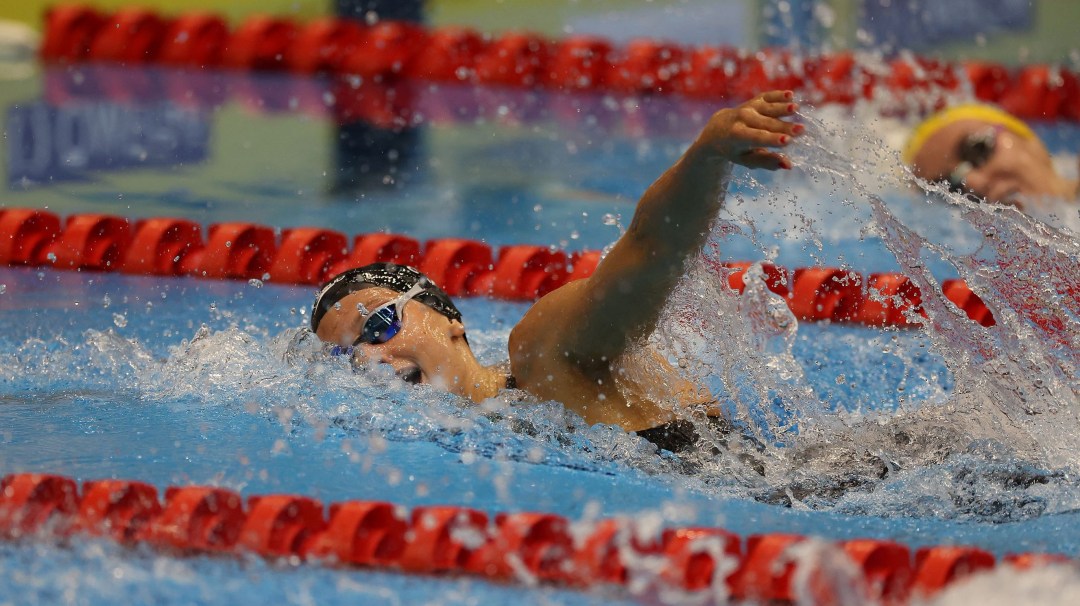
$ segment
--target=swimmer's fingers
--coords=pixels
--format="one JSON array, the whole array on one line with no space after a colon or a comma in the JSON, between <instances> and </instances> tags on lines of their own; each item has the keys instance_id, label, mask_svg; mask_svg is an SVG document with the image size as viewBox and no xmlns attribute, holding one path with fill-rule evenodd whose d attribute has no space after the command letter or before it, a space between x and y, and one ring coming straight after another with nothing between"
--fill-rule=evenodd
<instances>
[{"instance_id":1,"label":"swimmer's fingers","mask_svg":"<svg viewBox=\"0 0 1080 606\"><path fill-rule=\"evenodd\" d=\"M799 107L798 103L794 102L794 97L792 91L772 91L759 95L744 105L744 107L752 108L764 116L768 116L774 118L781 118L790 116L794 114L798 111Z\"/></svg>"},{"instance_id":2,"label":"swimmer's fingers","mask_svg":"<svg viewBox=\"0 0 1080 606\"><path fill-rule=\"evenodd\" d=\"M761 115L776 118L784 118L792 116L800 109L799 104L794 102L774 103L762 103L754 105L754 109L758 111Z\"/></svg>"},{"instance_id":3,"label":"swimmer's fingers","mask_svg":"<svg viewBox=\"0 0 1080 606\"><path fill-rule=\"evenodd\" d=\"M803 125L785 121L750 109L741 113L742 122L747 126L759 130L782 136L774 138L779 145L784 145L792 138L801 135L805 129ZM782 137L786 134L786 138Z\"/></svg>"},{"instance_id":4,"label":"swimmer's fingers","mask_svg":"<svg viewBox=\"0 0 1080 606\"><path fill-rule=\"evenodd\" d=\"M759 128L754 126L745 119L739 121L732 125L730 133L735 141L733 152L739 153L759 147L781 147L787 145L791 140L793 135L789 135L785 129L777 131L766 128ZM759 120L774 120L759 116ZM768 127L769 124L762 124Z\"/></svg>"},{"instance_id":5,"label":"swimmer's fingers","mask_svg":"<svg viewBox=\"0 0 1080 606\"><path fill-rule=\"evenodd\" d=\"M773 90L762 93L755 98L755 101L760 100L769 103L790 103L794 98L794 93L790 90Z\"/></svg>"},{"instance_id":6,"label":"swimmer's fingers","mask_svg":"<svg viewBox=\"0 0 1080 606\"><path fill-rule=\"evenodd\" d=\"M774 148L786 146L794 138L804 132L804 126L782 119L792 115L798 108L793 99L792 91L769 91L735 108L724 109L717 112L703 131L700 140L703 148L720 157L740 163L744 154L751 152L747 166L776 168L784 164L775 157L758 157L757 148Z\"/></svg>"},{"instance_id":7,"label":"swimmer's fingers","mask_svg":"<svg viewBox=\"0 0 1080 606\"><path fill-rule=\"evenodd\" d=\"M746 151L733 160L739 164L752 169L764 169L768 170L787 169L792 169L792 162L783 154L763 148L757 148Z\"/></svg>"}]
</instances>

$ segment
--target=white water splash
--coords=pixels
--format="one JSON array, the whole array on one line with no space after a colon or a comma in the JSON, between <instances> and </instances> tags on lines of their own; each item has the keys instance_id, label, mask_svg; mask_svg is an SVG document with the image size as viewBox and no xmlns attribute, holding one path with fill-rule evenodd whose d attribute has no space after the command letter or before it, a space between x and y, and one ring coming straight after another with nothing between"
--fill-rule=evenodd
<instances>
[{"instance_id":1,"label":"white water splash","mask_svg":"<svg viewBox=\"0 0 1080 606\"><path fill-rule=\"evenodd\" d=\"M1009 208L977 204L922 182L928 193L917 193L901 171L881 171L883 161L900 162L874 135L859 129L803 117L809 130L789 152L800 172L806 176L806 189L779 190L748 178L751 194L738 191L728 205L746 227L737 230L722 221L713 231L721 252L727 235L739 232L760 244L757 234L770 229L803 242L809 252L819 251L839 233L881 243L920 290L926 317L911 316L930 348L947 366L952 387L944 392L911 386L930 395L921 401L901 395L902 410L841 415L815 391L791 353L796 323L777 309L778 299L766 290L761 276L750 271L744 296L733 295L716 269L721 259L709 256L691 270L671 305L669 316L680 320L663 325L654 342L678 360L695 360L685 367L692 378L713 386L719 400L732 403L736 419L765 441L768 485L782 489L788 501L869 486L899 471L938 465L963 452L1013 462L1023 485L1046 482L1045 472L1024 471L1022 460L1050 468L1071 468L1080 465L1080 382L1077 377L1080 366L1080 242L1074 233L1049 226ZM950 265L988 305L998 323L989 329L976 324L944 297L936 270ZM900 216L882 198L907 190L923 200L916 205L899 205ZM968 473L981 464L972 463L955 472L994 488L993 474ZM964 496L953 490L947 500L963 509ZM776 440L794 448L771 448ZM974 508L995 509L983 502Z\"/></svg>"}]
</instances>

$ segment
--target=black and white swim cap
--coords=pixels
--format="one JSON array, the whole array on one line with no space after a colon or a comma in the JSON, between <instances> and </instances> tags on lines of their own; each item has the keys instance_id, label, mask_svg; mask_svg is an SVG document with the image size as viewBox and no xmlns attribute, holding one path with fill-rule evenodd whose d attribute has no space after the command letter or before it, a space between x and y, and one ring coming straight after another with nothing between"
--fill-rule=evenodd
<instances>
[{"instance_id":1,"label":"black and white swim cap","mask_svg":"<svg viewBox=\"0 0 1080 606\"><path fill-rule=\"evenodd\" d=\"M426 276L413 267L389 263L375 263L345 271L328 281L320 290L313 305L310 324L312 331L316 331L321 320L332 306L343 298L354 292L373 287L382 287L401 293L405 293L422 280L426 282L425 290L414 298L451 320L461 321L461 314L447 294Z\"/></svg>"}]
</instances>

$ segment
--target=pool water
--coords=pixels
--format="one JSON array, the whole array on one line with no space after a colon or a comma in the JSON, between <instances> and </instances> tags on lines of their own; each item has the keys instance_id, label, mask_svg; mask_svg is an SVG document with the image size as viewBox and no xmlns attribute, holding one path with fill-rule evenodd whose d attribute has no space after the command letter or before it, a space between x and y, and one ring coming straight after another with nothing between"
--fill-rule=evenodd
<instances>
[{"instance_id":1,"label":"pool water","mask_svg":"<svg viewBox=\"0 0 1080 606\"><path fill-rule=\"evenodd\" d=\"M547 510L577 520L626 515L664 525L718 525L738 533L791 532L830 538L878 537L919 545L950 543L977 545L999 554L1030 551L1075 554L1080 548L1080 493L1074 459L1053 455L1076 443L1076 341L1056 346L1002 300L989 300L1008 326L986 334L931 307L933 329L887 329L804 323L793 329L752 324L771 300L733 295L697 265L674 308L699 306L706 331L691 335L663 326L669 356L689 355L689 373L700 373L767 445L767 474L757 477L724 456L673 457L614 427L588 427L555 403L524 405L495 401L478 408L424 386L408 387L382 371L352 372L343 361L325 358L303 331L314 288L261 282L158 278L34 268L0 268L0 474L39 470L84 480L111 477L168 485L218 485L249 494L296 493L324 500L378 499L405 505L458 504L489 511ZM180 216L207 224L240 219L277 227L322 226L353 234L388 230L416 238L467 237L496 246L529 242L571 251L603 249L617 238L642 190L674 160L716 107L674 98L629 98L405 84L412 111L407 128L385 129L346 111L349 96L373 94L364 84L272 75L201 74L88 66L42 71L7 88L4 207L44 207L61 215L95 211L129 217ZM827 112L805 111L813 140L792 152L803 167L786 175L739 174L707 257L770 262L785 266L840 265L861 273L918 269L938 279L983 276L994 260L1039 242L1021 218L947 203L902 187L888 167L897 158L856 126L839 136ZM590 592L502 586L473 579L407 577L383 572L281 566L248 559L176 558L76 537L67 543L0 543L0 594L25 603L230 603L272 600L284 603L618 603L631 597L606 589ZM1017 378L1054 384L1044 425L1015 424L1034 448L984 438L989 432L950 399L960 387L982 393L994 389L971 365L980 342L991 352L1014 344L1041 376ZM507 335L528 305L483 299L462 299L470 340L483 362L502 361ZM1066 228L1056 233L1060 258L1043 257L1035 268L1048 277L1075 274L1077 235ZM873 428L897 426L912 434L914 446L892 452ZM1024 586L1004 578L966 597L1000 595ZM982 240L989 220L1009 244L991 255ZM984 399L1008 420L1016 403L1004 395ZM1075 305L1064 304L1066 331L1076 327ZM1063 571L1056 581L1075 588L1079 577ZM1077 131L1074 125L1041 125L1044 132ZM1055 152L1077 153L1058 135Z\"/></svg>"}]
</instances>

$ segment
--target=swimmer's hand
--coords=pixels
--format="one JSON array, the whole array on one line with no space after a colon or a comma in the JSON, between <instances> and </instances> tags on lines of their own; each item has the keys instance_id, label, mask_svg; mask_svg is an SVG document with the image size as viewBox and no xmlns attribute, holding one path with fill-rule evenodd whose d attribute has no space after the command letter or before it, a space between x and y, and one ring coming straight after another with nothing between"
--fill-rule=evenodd
<instances>
[{"instance_id":1,"label":"swimmer's hand","mask_svg":"<svg viewBox=\"0 0 1080 606\"><path fill-rule=\"evenodd\" d=\"M768 148L782 148L804 132L804 126L782 119L794 115L799 107L794 98L792 91L769 91L737 107L720 110L712 116L696 143L716 157L751 168L763 168L769 170L792 168L791 161L784 155Z\"/></svg>"}]
</instances>

